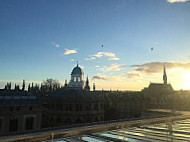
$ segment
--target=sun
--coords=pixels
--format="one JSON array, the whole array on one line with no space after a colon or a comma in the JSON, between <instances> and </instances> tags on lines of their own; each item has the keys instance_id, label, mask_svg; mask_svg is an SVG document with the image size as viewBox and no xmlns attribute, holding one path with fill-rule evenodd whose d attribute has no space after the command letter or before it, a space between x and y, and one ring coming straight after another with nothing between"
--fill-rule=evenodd
<instances>
[{"instance_id":1,"label":"sun","mask_svg":"<svg viewBox=\"0 0 190 142\"><path fill-rule=\"evenodd\" d=\"M190 90L190 70L184 70L183 79L183 83L182 88L185 90Z\"/></svg>"}]
</instances>

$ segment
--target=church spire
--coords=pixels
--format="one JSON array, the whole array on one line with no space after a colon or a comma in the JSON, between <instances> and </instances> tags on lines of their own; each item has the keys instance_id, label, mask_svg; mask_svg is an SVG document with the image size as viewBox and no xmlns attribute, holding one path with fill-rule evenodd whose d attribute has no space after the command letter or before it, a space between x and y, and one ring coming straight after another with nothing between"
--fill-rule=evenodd
<instances>
[{"instance_id":1,"label":"church spire","mask_svg":"<svg viewBox=\"0 0 190 142\"><path fill-rule=\"evenodd\" d=\"M88 75L87 74L86 85L89 85Z\"/></svg>"},{"instance_id":2,"label":"church spire","mask_svg":"<svg viewBox=\"0 0 190 142\"><path fill-rule=\"evenodd\" d=\"M88 79L88 75L87 75L85 88L84 89L88 91L90 91L89 80Z\"/></svg>"},{"instance_id":3,"label":"church spire","mask_svg":"<svg viewBox=\"0 0 190 142\"><path fill-rule=\"evenodd\" d=\"M165 66L164 64L163 75L163 80L164 84L167 84L167 76Z\"/></svg>"},{"instance_id":4,"label":"church spire","mask_svg":"<svg viewBox=\"0 0 190 142\"><path fill-rule=\"evenodd\" d=\"M77 68L78 66L78 60L77 62Z\"/></svg>"}]
</instances>

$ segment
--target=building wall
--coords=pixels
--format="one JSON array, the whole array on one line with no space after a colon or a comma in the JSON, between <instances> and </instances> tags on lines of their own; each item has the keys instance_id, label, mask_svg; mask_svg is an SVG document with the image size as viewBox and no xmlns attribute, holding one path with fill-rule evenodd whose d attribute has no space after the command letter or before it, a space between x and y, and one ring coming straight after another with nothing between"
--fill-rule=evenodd
<instances>
[{"instance_id":1,"label":"building wall","mask_svg":"<svg viewBox=\"0 0 190 142\"><path fill-rule=\"evenodd\" d=\"M85 101L69 102L63 101L65 102L59 102L55 101L57 102L48 102L44 104L43 115L43 127L48 127L61 126L70 124L85 123L97 121L103 121L104 119L104 112L103 103L101 102Z\"/></svg>"},{"instance_id":2,"label":"building wall","mask_svg":"<svg viewBox=\"0 0 190 142\"><path fill-rule=\"evenodd\" d=\"M6 105L8 106L0 106L0 119L2 123L1 126L0 133L1 131L0 135L9 134L13 133L12 134L21 132L25 132L28 130L25 130L25 119L29 116L31 116L35 118L35 121L33 123L33 129L27 131L31 131L40 130L41 126L41 119L42 111L41 106L12 106ZM11 121L13 120L17 120L18 122L17 126L17 130L12 132L10 131L11 125Z\"/></svg>"},{"instance_id":3,"label":"building wall","mask_svg":"<svg viewBox=\"0 0 190 142\"><path fill-rule=\"evenodd\" d=\"M73 88L77 88L82 89L84 88L84 82L83 75L77 74L75 74L71 76L71 81L70 79L69 87Z\"/></svg>"}]
</instances>

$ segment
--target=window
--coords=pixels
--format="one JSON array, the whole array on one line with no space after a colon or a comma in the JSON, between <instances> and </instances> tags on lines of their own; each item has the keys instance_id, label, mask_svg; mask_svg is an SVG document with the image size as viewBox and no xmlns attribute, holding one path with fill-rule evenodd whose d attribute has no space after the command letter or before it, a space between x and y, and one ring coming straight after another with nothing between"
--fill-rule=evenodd
<instances>
[{"instance_id":1,"label":"window","mask_svg":"<svg viewBox=\"0 0 190 142\"><path fill-rule=\"evenodd\" d=\"M70 103L69 107L69 111L72 111L72 105Z\"/></svg>"},{"instance_id":2,"label":"window","mask_svg":"<svg viewBox=\"0 0 190 142\"><path fill-rule=\"evenodd\" d=\"M76 82L76 77L74 77L74 82Z\"/></svg>"},{"instance_id":3,"label":"window","mask_svg":"<svg viewBox=\"0 0 190 142\"><path fill-rule=\"evenodd\" d=\"M51 109L54 110L55 108L55 106L53 102L51 105Z\"/></svg>"},{"instance_id":4,"label":"window","mask_svg":"<svg viewBox=\"0 0 190 142\"><path fill-rule=\"evenodd\" d=\"M82 105L79 105L79 111L82 111Z\"/></svg>"},{"instance_id":5,"label":"window","mask_svg":"<svg viewBox=\"0 0 190 142\"><path fill-rule=\"evenodd\" d=\"M28 116L30 117L26 117L25 120L25 130L33 130L34 122L34 117L32 116Z\"/></svg>"},{"instance_id":6,"label":"window","mask_svg":"<svg viewBox=\"0 0 190 142\"><path fill-rule=\"evenodd\" d=\"M76 111L81 111L82 110L82 106L79 104L77 104L76 107Z\"/></svg>"},{"instance_id":7,"label":"window","mask_svg":"<svg viewBox=\"0 0 190 142\"><path fill-rule=\"evenodd\" d=\"M59 110L59 104L56 104L56 110Z\"/></svg>"},{"instance_id":8,"label":"window","mask_svg":"<svg viewBox=\"0 0 190 142\"><path fill-rule=\"evenodd\" d=\"M78 105L76 105L76 111L79 111Z\"/></svg>"},{"instance_id":9,"label":"window","mask_svg":"<svg viewBox=\"0 0 190 142\"><path fill-rule=\"evenodd\" d=\"M30 111L33 109L31 105L29 108Z\"/></svg>"},{"instance_id":10,"label":"window","mask_svg":"<svg viewBox=\"0 0 190 142\"><path fill-rule=\"evenodd\" d=\"M63 104L60 104L60 110L63 110Z\"/></svg>"},{"instance_id":11,"label":"window","mask_svg":"<svg viewBox=\"0 0 190 142\"><path fill-rule=\"evenodd\" d=\"M1 118L0 120L0 132L2 129L2 122L3 122Z\"/></svg>"},{"instance_id":12,"label":"window","mask_svg":"<svg viewBox=\"0 0 190 142\"><path fill-rule=\"evenodd\" d=\"M82 81L81 80L80 76L79 78L78 76L78 82Z\"/></svg>"},{"instance_id":13,"label":"window","mask_svg":"<svg viewBox=\"0 0 190 142\"><path fill-rule=\"evenodd\" d=\"M69 105L66 105L66 111L69 111Z\"/></svg>"},{"instance_id":14,"label":"window","mask_svg":"<svg viewBox=\"0 0 190 142\"><path fill-rule=\"evenodd\" d=\"M20 111L20 109L21 108L17 107L17 111Z\"/></svg>"},{"instance_id":15,"label":"window","mask_svg":"<svg viewBox=\"0 0 190 142\"><path fill-rule=\"evenodd\" d=\"M16 132L18 128L18 119L10 119L9 122L9 132Z\"/></svg>"},{"instance_id":16,"label":"window","mask_svg":"<svg viewBox=\"0 0 190 142\"><path fill-rule=\"evenodd\" d=\"M72 106L73 105L70 104L66 105L66 111L72 111Z\"/></svg>"},{"instance_id":17,"label":"window","mask_svg":"<svg viewBox=\"0 0 190 142\"><path fill-rule=\"evenodd\" d=\"M90 111L91 109L91 104L86 104L86 109L85 107L86 111Z\"/></svg>"},{"instance_id":18,"label":"window","mask_svg":"<svg viewBox=\"0 0 190 142\"><path fill-rule=\"evenodd\" d=\"M9 110L12 111L13 111L13 107L10 107Z\"/></svg>"},{"instance_id":19,"label":"window","mask_svg":"<svg viewBox=\"0 0 190 142\"><path fill-rule=\"evenodd\" d=\"M95 103L94 106L94 110L98 111L98 103Z\"/></svg>"}]
</instances>

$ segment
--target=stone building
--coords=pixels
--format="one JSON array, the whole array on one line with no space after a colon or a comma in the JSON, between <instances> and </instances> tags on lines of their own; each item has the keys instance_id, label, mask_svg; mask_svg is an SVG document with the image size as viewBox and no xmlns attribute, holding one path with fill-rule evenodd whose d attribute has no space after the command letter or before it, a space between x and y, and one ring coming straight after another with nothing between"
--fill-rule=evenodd
<instances>
[{"instance_id":1,"label":"stone building","mask_svg":"<svg viewBox=\"0 0 190 142\"><path fill-rule=\"evenodd\" d=\"M104 97L104 117L105 121L121 119L130 119L134 118L141 117L141 112L143 108L142 105L143 103L142 94L141 92L119 91L102 91L101 93Z\"/></svg>"},{"instance_id":2,"label":"stone building","mask_svg":"<svg viewBox=\"0 0 190 142\"><path fill-rule=\"evenodd\" d=\"M24 132L29 132L39 130L41 129L41 123L42 109L41 104L36 96L26 91L22 90L13 90L9 89L12 87L8 86L7 85L6 89L1 89L0 92L0 135L11 134L19 133Z\"/></svg>"},{"instance_id":3,"label":"stone building","mask_svg":"<svg viewBox=\"0 0 190 142\"><path fill-rule=\"evenodd\" d=\"M171 84L167 83L167 76L165 66L163 69L163 83L150 83L148 87L143 89L142 92L144 95L144 104L146 104L146 107L149 108L172 108L172 100L174 97L175 92L172 87Z\"/></svg>"},{"instance_id":4,"label":"stone building","mask_svg":"<svg viewBox=\"0 0 190 142\"><path fill-rule=\"evenodd\" d=\"M96 95L91 92L83 90L70 90L58 89L57 91L50 95L46 97L45 98L44 106L43 111L43 127L47 127L62 126L70 124L84 123L102 121L104 120L104 104L103 99L101 95Z\"/></svg>"},{"instance_id":5,"label":"stone building","mask_svg":"<svg viewBox=\"0 0 190 142\"><path fill-rule=\"evenodd\" d=\"M71 74L71 78L69 83L68 85L66 80L65 85L65 86L56 90L50 94L45 96L44 98L43 117L43 127L48 127L61 126L70 124L85 123L97 121L103 121L104 119L104 107L103 96L90 91L89 81L87 76L86 82L84 80L84 74L82 70L77 63L77 66L72 70ZM85 82L85 86L84 87L84 82Z\"/></svg>"},{"instance_id":6,"label":"stone building","mask_svg":"<svg viewBox=\"0 0 190 142\"><path fill-rule=\"evenodd\" d=\"M71 74L71 78L69 83L69 87L73 89L84 89L84 74L82 70L78 65L78 62L77 65L72 71Z\"/></svg>"}]
</instances>

